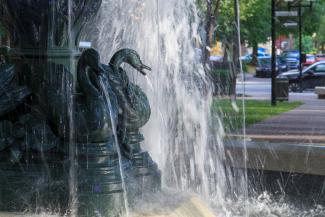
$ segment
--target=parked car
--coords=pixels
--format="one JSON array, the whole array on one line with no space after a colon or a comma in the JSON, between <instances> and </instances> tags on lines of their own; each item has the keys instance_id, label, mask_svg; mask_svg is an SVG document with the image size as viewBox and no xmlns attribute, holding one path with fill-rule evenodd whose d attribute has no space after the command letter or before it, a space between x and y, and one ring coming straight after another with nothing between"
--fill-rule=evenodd
<instances>
[{"instance_id":1,"label":"parked car","mask_svg":"<svg viewBox=\"0 0 325 217\"><path fill-rule=\"evenodd\" d=\"M258 63L256 67L256 77L271 77L272 66L271 65L271 57L260 57L262 58L258 58ZM281 61L278 57L276 60L276 74L287 71L288 68L285 62L281 62Z\"/></svg>"},{"instance_id":2,"label":"parked car","mask_svg":"<svg viewBox=\"0 0 325 217\"><path fill-rule=\"evenodd\" d=\"M306 61L302 63L303 68L304 67L307 67L315 63L316 61L316 56L312 54L306 54Z\"/></svg>"},{"instance_id":3,"label":"parked car","mask_svg":"<svg viewBox=\"0 0 325 217\"><path fill-rule=\"evenodd\" d=\"M252 60L253 55L251 54L247 54L245 55L240 57L240 59L244 62L248 62ZM257 58L270 57L270 55L266 53L259 51L258 50L258 54Z\"/></svg>"},{"instance_id":4,"label":"parked car","mask_svg":"<svg viewBox=\"0 0 325 217\"><path fill-rule=\"evenodd\" d=\"M317 63L319 61L325 61L325 54L318 54L316 55L316 59Z\"/></svg>"},{"instance_id":5,"label":"parked car","mask_svg":"<svg viewBox=\"0 0 325 217\"><path fill-rule=\"evenodd\" d=\"M293 51L285 51L280 55L281 61L287 62L286 63L289 69L298 69L299 67L300 58L300 54L299 51L295 50L291 50Z\"/></svg>"},{"instance_id":6,"label":"parked car","mask_svg":"<svg viewBox=\"0 0 325 217\"><path fill-rule=\"evenodd\" d=\"M283 61L278 55L277 57L277 62L279 69L279 73L286 72L290 69L289 68L286 61Z\"/></svg>"},{"instance_id":7,"label":"parked car","mask_svg":"<svg viewBox=\"0 0 325 217\"><path fill-rule=\"evenodd\" d=\"M302 91L308 89L312 89L316 87L317 86L325 86L325 61L321 61L315 63L308 67L302 70L301 85L302 90L301 88L300 90L300 82L299 80L300 74L298 70L293 70L283 73L282 73L277 77L280 78L287 78L289 81L289 91L296 92L301 90Z\"/></svg>"}]
</instances>

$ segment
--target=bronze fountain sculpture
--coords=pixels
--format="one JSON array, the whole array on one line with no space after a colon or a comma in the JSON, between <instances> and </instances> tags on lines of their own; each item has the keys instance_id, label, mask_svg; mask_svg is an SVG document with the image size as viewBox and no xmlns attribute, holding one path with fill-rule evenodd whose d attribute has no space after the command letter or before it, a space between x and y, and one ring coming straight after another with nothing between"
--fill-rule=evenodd
<instances>
[{"instance_id":1,"label":"bronze fountain sculpture","mask_svg":"<svg viewBox=\"0 0 325 217\"><path fill-rule=\"evenodd\" d=\"M123 211L123 191L126 191L130 203L140 192L160 189L160 172L148 153L142 150L140 144L144 139L139 129L146 124L150 116L150 107L147 97L140 88L129 80L126 71L121 67L121 63L127 63L142 74L151 69L142 63L138 54L132 49L123 49L115 53L107 65L101 63L98 52L91 48L80 53L77 48L82 28L100 8L101 0L33 0L0 0L1 20L9 30L11 41L11 48L1 48L0 53L4 55L7 61L0 66L0 211L25 211L29 212L56 211L64 214L72 212L69 204L76 204L77 214L82 217L102 216L106 217L117 216ZM123 176L126 184L126 189L122 189ZM104 93L108 93L108 100Z\"/></svg>"}]
</instances>

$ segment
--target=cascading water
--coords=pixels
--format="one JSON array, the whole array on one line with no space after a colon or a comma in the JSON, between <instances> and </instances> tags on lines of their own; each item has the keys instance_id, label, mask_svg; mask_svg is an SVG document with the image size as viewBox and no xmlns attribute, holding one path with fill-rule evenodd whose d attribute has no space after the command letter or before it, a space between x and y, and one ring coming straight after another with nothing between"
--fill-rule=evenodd
<instances>
[{"instance_id":1,"label":"cascading water","mask_svg":"<svg viewBox=\"0 0 325 217\"><path fill-rule=\"evenodd\" d=\"M73 78L72 87L72 92L68 92L67 95L69 98L68 108L69 118L69 159L70 163L69 174L69 210L71 217L76 217L77 211L77 189L78 181L76 177L77 163L75 157L76 157L75 134L75 127L74 125L75 121L74 117L75 109L74 95L76 84L76 79ZM72 35L72 25L73 20L72 16L73 0L68 0L68 21L69 49L71 52L75 51L75 46ZM76 70L74 57L71 56L69 62L70 70L75 78L76 78Z\"/></svg>"},{"instance_id":2,"label":"cascading water","mask_svg":"<svg viewBox=\"0 0 325 217\"><path fill-rule=\"evenodd\" d=\"M304 213L290 205L280 201L273 201L268 194L264 194L259 197L247 198L248 187L246 173L239 172L234 174L232 170L222 163L226 160L223 138L225 134L220 118L211 111L211 106L213 101L211 84L197 58L197 54L194 45L199 39L198 31L200 22L197 16L195 0L170 0L166 1L158 0L154 1L148 0L139 1L135 0L104 0L95 26L90 27L92 35L84 35L87 40L91 39L95 48L99 50L103 58L107 62L114 52L122 48L130 48L138 51L144 62L154 68L148 76L150 82L134 73L128 75L145 90L152 108L152 114L149 122L143 130L145 141L142 145L144 149L149 151L161 170L164 189L172 189L177 191L198 193L205 200L212 205L218 216L300 216L316 216L324 212L322 206ZM235 193L236 200L230 199L226 195L230 192ZM160 207L162 203L171 200L169 196L166 200L162 199L156 205Z\"/></svg>"},{"instance_id":3,"label":"cascading water","mask_svg":"<svg viewBox=\"0 0 325 217\"><path fill-rule=\"evenodd\" d=\"M122 187L123 193L124 205L125 209L125 213L126 217L129 217L129 205L127 196L125 178L122 165L122 156L119 144L118 139L117 133L115 119L112 110L113 110L109 95L106 88L106 84L105 79L101 76L99 76L99 81L101 89L104 94L105 99L107 104L108 109L110 112L110 119L112 127L113 134L116 147L118 156L119 168L119 169L121 176Z\"/></svg>"},{"instance_id":4,"label":"cascading water","mask_svg":"<svg viewBox=\"0 0 325 217\"><path fill-rule=\"evenodd\" d=\"M168 1L144 1L117 0L113 1L104 1L97 22L97 29L93 43L100 52L102 57L108 59L117 50L124 47L131 48L138 51L144 61L154 68L148 76L152 82L153 90L144 78L133 77L133 81L139 84L146 90L152 109L152 115L150 121L143 130L145 138L144 149L148 150L162 171L163 187L177 189L189 192L196 192L205 198L217 198L221 200L224 196L226 185L225 169L222 163L224 156L222 139L224 134L220 119L211 113L212 95L212 87L202 67L198 62L193 44L199 37L197 33L199 20L198 19L194 0ZM131 78L137 73L132 73Z\"/></svg>"},{"instance_id":5,"label":"cascading water","mask_svg":"<svg viewBox=\"0 0 325 217\"><path fill-rule=\"evenodd\" d=\"M86 37L94 39L94 47L100 50L102 57L110 58L118 49L128 47L137 50L145 62L152 66L152 72L146 78L134 77L139 73L132 73L134 83L141 85L148 95L152 110L151 120L143 130L145 141L143 148L149 151L161 169L164 190L171 190L178 192L197 193L214 208L217 216L261 216L270 217L279 216L283 217L302 216L324 216L325 209L319 206L314 210L303 212L281 201L274 201L267 193L255 198L247 198L247 179L241 177L242 172L233 177L231 169L224 165L225 155L223 139L224 133L220 118L211 111L212 99L212 86L202 67L196 57L194 42L198 40L199 21L194 0L153 0L103 0L103 4L95 26L91 27L93 35ZM69 106L70 116L70 160L71 164L69 181L70 193L70 208L72 216L76 216L76 192L78 180L75 175L75 160L73 114L74 108L73 93L66 93L71 95L71 102ZM159 196L168 195L160 199L164 202L156 205L164 209L169 200L175 201L180 197L163 192ZM128 216L128 203L126 196L121 160L121 155L119 152L120 171L122 175L126 212ZM239 195L236 201L227 198L227 192L233 192L239 188L243 196ZM69 25L71 30L71 0L69 0ZM74 71L75 62L71 58L70 69ZM105 86L102 81L101 87ZM68 47L73 51L73 47ZM50 216L46 214L42 216Z\"/></svg>"}]
</instances>

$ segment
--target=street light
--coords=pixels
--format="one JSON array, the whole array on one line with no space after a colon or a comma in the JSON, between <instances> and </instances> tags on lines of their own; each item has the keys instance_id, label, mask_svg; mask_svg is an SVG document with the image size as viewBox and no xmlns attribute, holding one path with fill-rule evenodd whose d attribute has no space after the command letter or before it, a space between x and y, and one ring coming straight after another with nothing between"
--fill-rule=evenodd
<instances>
[{"instance_id":1,"label":"street light","mask_svg":"<svg viewBox=\"0 0 325 217\"><path fill-rule=\"evenodd\" d=\"M301 52L302 50L302 31L301 8L304 7L310 7L311 10L312 8L313 2L315 2L315 0L306 0L310 3L307 5L301 3L302 0L283 0L288 3L288 11L276 11L276 0L272 0L272 22L271 26L272 36L272 49L271 70L272 68L271 77L271 103L274 107L276 104L276 53L275 49L276 33L275 23L276 21L276 17L291 17L298 16L299 20L298 24L299 28L299 49L300 53L299 68L299 79L300 89L302 90L301 80L302 76L302 56L303 56ZM292 27L296 25L297 24L291 23L285 23L284 26L288 27ZM298 8L298 11L291 11L291 8Z\"/></svg>"},{"instance_id":2,"label":"street light","mask_svg":"<svg viewBox=\"0 0 325 217\"><path fill-rule=\"evenodd\" d=\"M275 87L276 83L276 59L275 42L276 38L275 31L275 26L276 4L276 0L272 0L272 11L271 30L272 45L271 62L271 104L272 106L276 106L276 91Z\"/></svg>"},{"instance_id":3,"label":"street light","mask_svg":"<svg viewBox=\"0 0 325 217\"><path fill-rule=\"evenodd\" d=\"M288 2L288 7L290 11L292 7L293 8L298 8L298 18L299 36L299 52L300 56L299 61L299 87L301 92L302 90L302 63L305 58L305 55L302 55L302 17L302 8L308 8L311 10L312 10L313 2L315 2L315 0L308 0L306 1L310 3L308 4L302 4L301 1L296 1L300 3L298 4L292 5L290 4L294 1L292 0L286 0L284 1Z\"/></svg>"}]
</instances>

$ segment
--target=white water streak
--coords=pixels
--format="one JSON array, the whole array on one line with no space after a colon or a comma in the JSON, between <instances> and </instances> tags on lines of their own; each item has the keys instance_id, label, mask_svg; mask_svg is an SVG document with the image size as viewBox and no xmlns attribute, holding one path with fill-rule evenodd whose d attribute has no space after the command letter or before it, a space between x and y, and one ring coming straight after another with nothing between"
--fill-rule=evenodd
<instances>
[{"instance_id":1,"label":"white water streak","mask_svg":"<svg viewBox=\"0 0 325 217\"><path fill-rule=\"evenodd\" d=\"M77 213L77 191L78 181L76 175L77 171L77 163L75 157L76 152L75 147L75 122L74 115L75 107L74 96L76 84L76 71L75 60L73 56L71 56L69 62L70 67L70 71L74 78L72 84L72 88L71 92L67 93L69 100L68 110L69 118L69 160L70 164L69 173L69 208L68 212L70 212L70 217L76 217ZM68 0L68 35L69 39L68 43L70 52L75 50L75 43L72 36L72 29L73 23L72 19L73 13L73 0ZM67 81L62 80L63 83Z\"/></svg>"},{"instance_id":2,"label":"white water streak","mask_svg":"<svg viewBox=\"0 0 325 217\"><path fill-rule=\"evenodd\" d=\"M109 111L113 134L116 148L118 156L119 168L120 173L121 177L122 186L125 212L126 217L128 217L130 216L128 199L127 196L127 190L124 175L122 160L122 156L119 143L118 140L115 120L112 106L111 102L110 97L107 91L106 86L104 79L100 76L99 75L99 79L101 90L103 91L107 105Z\"/></svg>"},{"instance_id":3,"label":"white water streak","mask_svg":"<svg viewBox=\"0 0 325 217\"><path fill-rule=\"evenodd\" d=\"M208 195L221 193L224 189L222 182L225 180L224 169L220 162L224 159L222 138L224 130L217 120L212 127L213 118L210 110L212 102L212 92L211 83L207 78L201 64L197 64L194 43L199 37L197 32L199 22L194 0L185 0L157 1L147 0L141 1L129 0L107 0L103 3L97 23L98 39L93 42L99 50L103 59L109 60L113 53L122 48L130 48L136 50L142 58L144 63L151 66L153 70L148 76L152 82L153 90L149 87L145 78L130 68L126 66L131 78L143 88L148 96L153 111L149 122L143 129L145 141L142 145L144 149L148 150L162 171L163 186L170 187L186 191L198 192L206 199ZM120 7L121 1L124 7Z\"/></svg>"}]
</instances>

